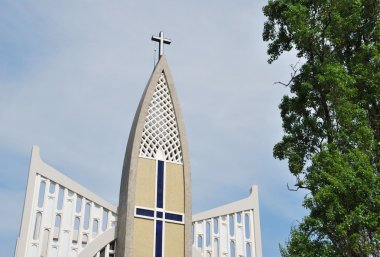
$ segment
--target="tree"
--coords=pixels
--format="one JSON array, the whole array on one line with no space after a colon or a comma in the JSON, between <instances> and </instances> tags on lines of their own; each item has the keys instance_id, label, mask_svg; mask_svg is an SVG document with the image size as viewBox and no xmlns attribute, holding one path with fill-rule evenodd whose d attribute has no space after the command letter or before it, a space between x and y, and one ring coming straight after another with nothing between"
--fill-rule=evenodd
<instances>
[{"instance_id":1,"label":"tree","mask_svg":"<svg viewBox=\"0 0 380 257\"><path fill-rule=\"evenodd\" d=\"M268 42L269 63L273 62L285 52L295 51L301 64L292 66L293 72L289 83L279 83L289 87L291 94L284 96L280 105L284 134L282 140L274 146L273 156L281 160L287 159L290 171L296 178L296 190L300 189L307 190L303 204L310 212L298 225L292 228L289 240L280 250L283 257L298 256L380 256L380 64L380 0L269 0L263 11L268 20L264 23L263 40Z\"/></svg>"}]
</instances>

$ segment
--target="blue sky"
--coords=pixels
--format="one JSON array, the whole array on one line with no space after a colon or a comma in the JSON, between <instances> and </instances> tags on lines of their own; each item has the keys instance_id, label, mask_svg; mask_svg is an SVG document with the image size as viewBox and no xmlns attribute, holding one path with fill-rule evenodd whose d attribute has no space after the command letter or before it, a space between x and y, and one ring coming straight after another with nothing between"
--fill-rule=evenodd
<instances>
[{"instance_id":1,"label":"blue sky","mask_svg":"<svg viewBox=\"0 0 380 257\"><path fill-rule=\"evenodd\" d=\"M0 247L2 256L13 256L14 246L19 230L32 144L40 145L43 160L112 203L117 204L123 158L131 124L138 102L153 68L156 45L149 38L161 30L174 41L165 51L178 93L187 131L190 150L193 186L193 209L195 213L246 197L252 184L259 185L260 208L263 251L265 257L279 257L278 244L286 240L291 226L297 224L305 212L301 205L304 192L289 192L285 184L294 184L294 179L288 171L286 162L273 159L272 148L282 137L281 121L278 106L287 89L273 83L288 80L291 72L290 65L298 62L293 54L287 54L271 65L267 64L266 44L260 39L265 18L260 10L266 1L223 1L117 1L82 0L78 1L13 1L1 0L0 6L0 200L4 206L0 212Z\"/></svg>"}]
</instances>

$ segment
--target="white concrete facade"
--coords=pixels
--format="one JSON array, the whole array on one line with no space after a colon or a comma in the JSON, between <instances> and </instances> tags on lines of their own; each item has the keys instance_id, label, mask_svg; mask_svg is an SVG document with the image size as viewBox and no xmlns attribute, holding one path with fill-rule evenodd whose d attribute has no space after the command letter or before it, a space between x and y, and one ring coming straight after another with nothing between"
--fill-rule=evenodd
<instances>
[{"instance_id":1,"label":"white concrete facade","mask_svg":"<svg viewBox=\"0 0 380 257\"><path fill-rule=\"evenodd\" d=\"M260 225L258 197L258 190L257 186L252 186L249 197L245 199L241 200L222 206L194 215L193 214L192 237L193 247L199 250L203 257L262 257Z\"/></svg>"},{"instance_id":2,"label":"white concrete facade","mask_svg":"<svg viewBox=\"0 0 380 257\"><path fill-rule=\"evenodd\" d=\"M115 229L117 220L117 207L111 204L78 184L41 160L38 146L33 146L23 216L20 232L15 251L15 257L114 257L116 253L117 238ZM193 215L192 220L192 257L209 257L213 256L224 257L262 257L259 215L258 190L254 185L248 198ZM231 241L235 246L235 256L231 251ZM86 214L86 205L90 205L90 211ZM60 223L55 222L60 215ZM88 215L88 225L85 223ZM75 223L79 218L79 224Z\"/></svg>"},{"instance_id":3,"label":"white concrete facade","mask_svg":"<svg viewBox=\"0 0 380 257\"><path fill-rule=\"evenodd\" d=\"M91 192L45 163L41 160L38 147L34 146L32 152L28 181L22 220L19 237L16 244L15 257L77 257L79 253L89 246L95 239L100 238L109 231L113 231L116 224L116 218L117 208L113 205Z\"/></svg>"}]
</instances>

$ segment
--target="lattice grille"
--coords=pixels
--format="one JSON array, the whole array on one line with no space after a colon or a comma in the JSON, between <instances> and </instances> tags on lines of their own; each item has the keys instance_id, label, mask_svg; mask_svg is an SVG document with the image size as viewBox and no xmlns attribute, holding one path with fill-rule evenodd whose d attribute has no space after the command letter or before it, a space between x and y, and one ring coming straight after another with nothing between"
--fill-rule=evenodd
<instances>
[{"instance_id":1,"label":"lattice grille","mask_svg":"<svg viewBox=\"0 0 380 257\"><path fill-rule=\"evenodd\" d=\"M145 121L140 148L140 157L154 158L158 150L161 148L165 156L165 160L178 163L182 163L182 156L180 140L176 119L172 102L167 84L164 73L161 73L160 77L157 83L157 85L148 109L148 114Z\"/></svg>"}]
</instances>

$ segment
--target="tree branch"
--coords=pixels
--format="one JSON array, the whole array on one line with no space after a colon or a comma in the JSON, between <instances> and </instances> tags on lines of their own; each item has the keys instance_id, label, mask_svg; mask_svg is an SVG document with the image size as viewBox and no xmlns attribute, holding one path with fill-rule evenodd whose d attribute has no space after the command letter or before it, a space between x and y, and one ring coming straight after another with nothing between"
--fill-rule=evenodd
<instances>
[{"instance_id":1,"label":"tree branch","mask_svg":"<svg viewBox=\"0 0 380 257\"><path fill-rule=\"evenodd\" d=\"M299 68L296 67L299 66L299 62L300 64L299 60L295 65L290 65L291 69L292 69L291 78L289 82L287 83L282 82L280 81L274 82L274 84L278 84L288 87L293 81L296 76L298 71L299 71Z\"/></svg>"},{"instance_id":2,"label":"tree branch","mask_svg":"<svg viewBox=\"0 0 380 257\"><path fill-rule=\"evenodd\" d=\"M287 182L287 189L290 191L298 191L300 189L307 189L307 187L301 185L301 183L298 183L293 186L296 188L290 188Z\"/></svg>"}]
</instances>

